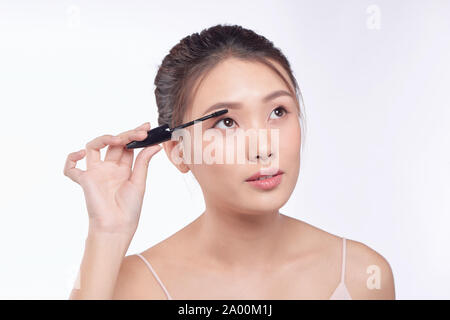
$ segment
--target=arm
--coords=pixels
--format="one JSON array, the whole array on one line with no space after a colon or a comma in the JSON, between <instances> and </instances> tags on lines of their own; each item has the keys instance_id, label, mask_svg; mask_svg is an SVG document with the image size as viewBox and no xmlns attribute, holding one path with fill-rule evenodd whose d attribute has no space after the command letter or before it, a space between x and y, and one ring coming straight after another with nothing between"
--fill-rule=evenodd
<instances>
[{"instance_id":1,"label":"arm","mask_svg":"<svg viewBox=\"0 0 450 320\"><path fill-rule=\"evenodd\" d=\"M134 155L133 150L126 150L125 145L131 141L144 139L147 135L148 122L132 130L127 131L117 136L105 135L96 138L87 144L85 149L68 155L64 169L64 174L77 183L81 185L84 192L89 218L89 230L79 274L80 285L72 290L69 299L112 299L116 283L123 260L137 227L141 211L146 185L147 171L150 160L155 153L161 150L161 146L150 146L139 152L132 170ZM76 163L86 156L87 171L76 168ZM108 145L104 161L102 161L100 150Z\"/></svg>"},{"instance_id":2,"label":"arm","mask_svg":"<svg viewBox=\"0 0 450 320\"><path fill-rule=\"evenodd\" d=\"M113 299L114 290L121 265L124 258L130 242L128 238L118 234L102 233L89 234L85 242L85 249L79 275L79 287L75 287L72 291L69 299Z\"/></svg>"}]
</instances>

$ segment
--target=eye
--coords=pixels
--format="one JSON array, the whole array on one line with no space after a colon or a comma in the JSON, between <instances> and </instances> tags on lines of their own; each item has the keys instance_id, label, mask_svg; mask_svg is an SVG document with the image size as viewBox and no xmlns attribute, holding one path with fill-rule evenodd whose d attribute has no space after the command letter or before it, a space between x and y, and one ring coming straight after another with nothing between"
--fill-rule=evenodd
<instances>
[{"instance_id":1,"label":"eye","mask_svg":"<svg viewBox=\"0 0 450 320\"><path fill-rule=\"evenodd\" d=\"M233 119L229 118L224 118L222 119L217 121L212 128L216 127L219 123L223 122L225 126L226 127L222 127L221 129L225 129L232 128L231 126L234 122L235 123Z\"/></svg>"},{"instance_id":2,"label":"eye","mask_svg":"<svg viewBox=\"0 0 450 320\"><path fill-rule=\"evenodd\" d=\"M278 118L279 118L288 113L289 113L286 109L286 108L281 106L279 107L274 110L273 110L271 114L274 113L275 113ZM271 119L278 119L276 118L272 118L271 116Z\"/></svg>"}]
</instances>

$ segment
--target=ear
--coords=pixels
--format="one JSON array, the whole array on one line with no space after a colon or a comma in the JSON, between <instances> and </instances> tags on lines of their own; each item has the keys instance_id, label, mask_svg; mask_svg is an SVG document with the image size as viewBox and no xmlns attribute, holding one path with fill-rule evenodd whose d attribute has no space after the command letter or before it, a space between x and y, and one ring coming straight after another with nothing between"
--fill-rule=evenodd
<instances>
[{"instance_id":1,"label":"ear","mask_svg":"<svg viewBox=\"0 0 450 320\"><path fill-rule=\"evenodd\" d=\"M167 141L162 143L164 149L170 161L183 173L187 173L190 169L185 163L183 159L183 143L180 141L173 140L169 140ZM178 156L179 159L174 159L174 156Z\"/></svg>"}]
</instances>

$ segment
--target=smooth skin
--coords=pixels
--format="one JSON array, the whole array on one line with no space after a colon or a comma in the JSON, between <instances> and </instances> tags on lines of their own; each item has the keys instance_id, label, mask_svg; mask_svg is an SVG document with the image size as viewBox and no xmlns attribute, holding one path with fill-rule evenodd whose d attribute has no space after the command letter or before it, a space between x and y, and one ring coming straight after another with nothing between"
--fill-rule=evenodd
<instances>
[{"instance_id":1,"label":"smooth skin","mask_svg":"<svg viewBox=\"0 0 450 320\"><path fill-rule=\"evenodd\" d=\"M212 119L202 122L202 132L210 130L219 119L215 128L223 132L237 128L278 128L280 133L279 151L271 150L270 137L260 154L278 158L280 169L284 171L282 183L273 190L263 191L250 186L245 180L263 167L257 156L246 149L247 164L208 164L176 163L172 157L174 151L182 155L184 150L178 141L168 141L162 144L169 159L183 173L192 172L203 191L206 209L199 217L174 234L141 253L148 259L174 299L329 299L340 280L342 257L342 239L305 222L282 214L278 211L289 199L297 182L300 165L300 126L295 98L285 94L263 103L263 97L277 90L289 91L287 86L274 71L259 63L229 58L220 63L197 82L193 95L192 103L183 118L184 122L201 117L208 107L219 101L233 101L242 103L240 108L230 108L228 113L218 119ZM145 138L139 131L149 129L146 125L120 134L120 140L108 135L97 138L86 145L86 152L69 154L64 172L70 178L81 185L85 194L90 223L85 252L80 270L81 287L73 289L70 299L166 299L164 292L141 259L134 255L125 256L138 224L150 158L162 148L156 145L140 151L132 171L133 151L124 149L125 143ZM353 299L395 299L394 279L389 263L382 255L361 242L347 239L345 283ZM369 289L367 268L372 265L378 266L380 273L380 288ZM87 171L75 168L77 162L86 156ZM109 145L104 161L100 161L99 150ZM289 76L277 62L271 61L287 80ZM273 112L281 105L288 112ZM203 142L203 151L209 144ZM229 151L224 145L224 154ZM190 154L194 154L194 143Z\"/></svg>"}]
</instances>

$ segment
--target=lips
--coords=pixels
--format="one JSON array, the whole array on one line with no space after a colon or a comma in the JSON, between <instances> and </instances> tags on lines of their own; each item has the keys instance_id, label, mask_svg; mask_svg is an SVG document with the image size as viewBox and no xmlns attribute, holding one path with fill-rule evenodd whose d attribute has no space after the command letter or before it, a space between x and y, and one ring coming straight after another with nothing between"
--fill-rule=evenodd
<instances>
[{"instance_id":1,"label":"lips","mask_svg":"<svg viewBox=\"0 0 450 320\"><path fill-rule=\"evenodd\" d=\"M261 171L259 171L246 180L244 181L256 181L260 180L262 181L268 178L280 175L284 173L282 170L279 170L274 173L270 175L268 174L262 174Z\"/></svg>"}]
</instances>

